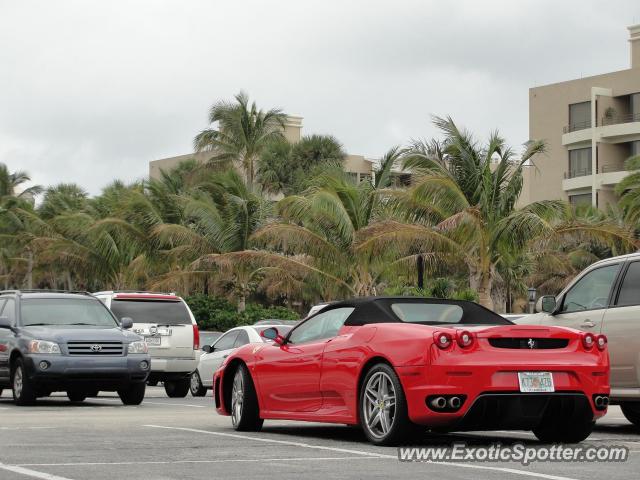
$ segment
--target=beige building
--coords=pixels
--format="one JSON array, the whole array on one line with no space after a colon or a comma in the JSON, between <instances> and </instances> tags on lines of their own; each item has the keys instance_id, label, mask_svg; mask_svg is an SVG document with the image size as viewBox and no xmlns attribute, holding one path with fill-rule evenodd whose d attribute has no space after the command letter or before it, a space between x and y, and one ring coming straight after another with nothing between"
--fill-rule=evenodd
<instances>
[{"instance_id":1,"label":"beige building","mask_svg":"<svg viewBox=\"0 0 640 480\"><path fill-rule=\"evenodd\" d=\"M373 178L374 168L374 161L361 155L352 155L350 154L345 157L344 166L345 171L354 176L357 181L369 180ZM169 171L183 161L193 159L204 162L210 157L207 153L193 153L156 160L149 162L149 174L150 178L155 179L159 178L161 170ZM302 134L302 123L303 117L295 115L288 115L286 120L283 134L289 142L294 143L300 141Z\"/></svg>"},{"instance_id":2,"label":"beige building","mask_svg":"<svg viewBox=\"0 0 640 480\"><path fill-rule=\"evenodd\" d=\"M549 199L565 199L574 204L588 203L601 208L617 200L613 189L627 174L623 165L627 158L640 153L640 25L629 27L631 56L629 69L590 77L531 88L529 92L529 138L547 140L548 153L535 159L535 165L527 168L521 201L522 205L535 201Z\"/></svg>"}]
</instances>

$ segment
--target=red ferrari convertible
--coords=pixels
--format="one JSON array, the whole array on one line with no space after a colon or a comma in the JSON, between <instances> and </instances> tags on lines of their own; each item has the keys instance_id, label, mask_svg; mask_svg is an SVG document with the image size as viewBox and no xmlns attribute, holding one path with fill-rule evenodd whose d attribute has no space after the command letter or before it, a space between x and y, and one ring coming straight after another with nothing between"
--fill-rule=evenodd
<instances>
[{"instance_id":1,"label":"red ferrari convertible","mask_svg":"<svg viewBox=\"0 0 640 480\"><path fill-rule=\"evenodd\" d=\"M590 434L595 420L606 413L609 393L609 363L606 337L565 328L515 325L497 314L471 302L448 300L399 297L395 298L365 298L333 303L301 322L284 337L273 327L262 334L274 342L246 345L229 356L214 375L214 393L217 412L231 416L235 430L259 431L265 419L283 419L360 425L371 442L382 445L397 444L418 428L445 431L514 429L531 430L543 442L580 442Z\"/></svg>"}]
</instances>

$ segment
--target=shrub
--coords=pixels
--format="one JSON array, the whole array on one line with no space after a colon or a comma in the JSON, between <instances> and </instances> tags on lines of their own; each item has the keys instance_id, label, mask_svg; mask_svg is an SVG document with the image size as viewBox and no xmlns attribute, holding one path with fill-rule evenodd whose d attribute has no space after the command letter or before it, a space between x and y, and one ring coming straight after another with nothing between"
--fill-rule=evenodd
<instances>
[{"instance_id":1,"label":"shrub","mask_svg":"<svg viewBox=\"0 0 640 480\"><path fill-rule=\"evenodd\" d=\"M260 320L267 319L297 320L299 317L297 313L285 307L277 306L270 306L266 307L255 303L248 303L244 312L238 313L235 305L225 299L201 294L197 294L184 298L191 309L198 324L201 329L206 330L225 331L231 328L242 325L250 325Z\"/></svg>"}]
</instances>

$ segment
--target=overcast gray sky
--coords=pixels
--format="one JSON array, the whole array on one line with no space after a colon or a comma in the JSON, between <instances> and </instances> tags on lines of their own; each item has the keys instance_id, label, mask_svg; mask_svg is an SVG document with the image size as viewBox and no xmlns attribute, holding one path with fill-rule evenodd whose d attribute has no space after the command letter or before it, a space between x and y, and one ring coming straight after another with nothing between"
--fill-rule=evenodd
<instances>
[{"instance_id":1,"label":"overcast gray sky","mask_svg":"<svg viewBox=\"0 0 640 480\"><path fill-rule=\"evenodd\" d=\"M230 98L242 88L264 108L276 107L304 116L304 133L331 133L352 153L378 157L391 146L415 137L434 136L430 114L447 115L482 136L497 127L514 146L528 139L528 87L630 67L626 26L640 22L639 0L579 1L538 0L472 1L279 0L257 1L229 0L126 0L40 0L0 0L0 159L12 170L27 170L40 185L75 181L94 194L115 178L130 180L146 176L149 160L190 152L193 136L205 126L208 107L217 99Z\"/></svg>"}]
</instances>

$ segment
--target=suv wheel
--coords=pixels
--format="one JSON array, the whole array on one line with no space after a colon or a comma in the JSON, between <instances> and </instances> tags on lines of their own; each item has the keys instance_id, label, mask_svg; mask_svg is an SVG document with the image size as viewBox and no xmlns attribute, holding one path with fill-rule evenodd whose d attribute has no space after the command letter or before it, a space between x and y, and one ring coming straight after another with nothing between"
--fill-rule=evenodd
<instances>
[{"instance_id":1,"label":"suv wheel","mask_svg":"<svg viewBox=\"0 0 640 480\"><path fill-rule=\"evenodd\" d=\"M164 386L166 394L171 398L184 398L189 391L190 387L190 377L185 377L187 378L176 380L169 380L164 382Z\"/></svg>"},{"instance_id":2,"label":"suv wheel","mask_svg":"<svg viewBox=\"0 0 640 480\"><path fill-rule=\"evenodd\" d=\"M14 402L20 406L31 405L35 403L37 396L33 383L26 374L23 360L19 357L15 362L14 366L12 370L11 382L13 390L13 394Z\"/></svg>"},{"instance_id":3,"label":"suv wheel","mask_svg":"<svg viewBox=\"0 0 640 480\"><path fill-rule=\"evenodd\" d=\"M624 402L620 404L622 412L627 419L637 427L640 427L640 402Z\"/></svg>"},{"instance_id":4,"label":"suv wheel","mask_svg":"<svg viewBox=\"0 0 640 480\"><path fill-rule=\"evenodd\" d=\"M196 371L191 374L190 381L190 389L192 396L197 397L206 396L207 388L202 385L201 379L199 373Z\"/></svg>"},{"instance_id":5,"label":"suv wheel","mask_svg":"<svg viewBox=\"0 0 640 480\"><path fill-rule=\"evenodd\" d=\"M67 391L67 396L71 402L81 402L85 400L87 396L86 393L82 392L74 391Z\"/></svg>"},{"instance_id":6,"label":"suv wheel","mask_svg":"<svg viewBox=\"0 0 640 480\"><path fill-rule=\"evenodd\" d=\"M121 400L124 405L140 405L143 400L145 395L146 385L143 381L139 383L134 383L130 384L127 388L118 390L117 392Z\"/></svg>"},{"instance_id":7,"label":"suv wheel","mask_svg":"<svg viewBox=\"0 0 640 480\"><path fill-rule=\"evenodd\" d=\"M545 420L532 431L538 439L545 443L578 443L586 439L592 432L595 422L587 419L588 420L575 420L571 422L561 422Z\"/></svg>"},{"instance_id":8,"label":"suv wheel","mask_svg":"<svg viewBox=\"0 0 640 480\"><path fill-rule=\"evenodd\" d=\"M238 431L259 431L263 424L263 419L260 418L257 396L253 382L247 368L243 365L239 365L235 373L232 384L230 408L233 428Z\"/></svg>"}]
</instances>

